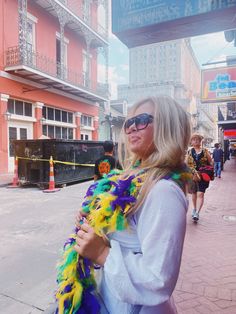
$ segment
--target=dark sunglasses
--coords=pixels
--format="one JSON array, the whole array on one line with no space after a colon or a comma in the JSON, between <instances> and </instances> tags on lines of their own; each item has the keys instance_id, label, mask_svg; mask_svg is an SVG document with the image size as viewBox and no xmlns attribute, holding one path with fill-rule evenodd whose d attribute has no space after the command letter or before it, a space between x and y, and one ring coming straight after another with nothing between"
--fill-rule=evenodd
<instances>
[{"instance_id":1,"label":"dark sunglasses","mask_svg":"<svg viewBox=\"0 0 236 314\"><path fill-rule=\"evenodd\" d=\"M148 125L149 124L153 122L153 116L149 114L145 113L143 113L131 118L127 119L124 125L124 130L126 134L130 134L131 132L129 129L134 123L136 130L141 130L145 129Z\"/></svg>"}]
</instances>

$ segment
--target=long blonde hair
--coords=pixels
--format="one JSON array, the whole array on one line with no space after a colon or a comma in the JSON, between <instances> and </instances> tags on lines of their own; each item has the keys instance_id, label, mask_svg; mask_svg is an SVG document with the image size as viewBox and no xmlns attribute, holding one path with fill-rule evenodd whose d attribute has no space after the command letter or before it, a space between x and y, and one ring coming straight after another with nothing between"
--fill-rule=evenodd
<instances>
[{"instance_id":1,"label":"long blonde hair","mask_svg":"<svg viewBox=\"0 0 236 314\"><path fill-rule=\"evenodd\" d=\"M147 170L147 176L142 188L136 205L132 208L128 214L133 213L142 203L153 185L171 171L180 168L184 162L184 160L187 150L191 133L190 121L188 115L178 103L170 97L166 96L159 96L155 97L150 97L142 100L133 105L129 113L128 117L135 115L136 110L141 106L147 103L152 104L154 113L153 125L154 129L153 135L153 139L155 150L150 154L148 158L141 162L139 169L131 170L140 157L130 151L128 143L127 136L122 128L118 149L119 159L125 171L124 174L138 172L141 168Z\"/></svg>"}]
</instances>

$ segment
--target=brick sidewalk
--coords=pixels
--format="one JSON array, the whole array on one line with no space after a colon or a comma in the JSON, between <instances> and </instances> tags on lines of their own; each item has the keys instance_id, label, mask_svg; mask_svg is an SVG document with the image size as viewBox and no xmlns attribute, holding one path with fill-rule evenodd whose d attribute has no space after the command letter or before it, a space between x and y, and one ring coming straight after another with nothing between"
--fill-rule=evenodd
<instances>
[{"instance_id":1,"label":"brick sidewalk","mask_svg":"<svg viewBox=\"0 0 236 314\"><path fill-rule=\"evenodd\" d=\"M200 216L198 224L193 223L191 217L191 209L188 213L187 231L185 241L183 257L179 279L174 294L175 301L179 314L205 314L209 313L220 314L236 314L236 158L226 162L224 168L221 179L217 178L212 182L205 196L205 203ZM222 216L231 216L232 220L225 220Z\"/></svg>"}]
</instances>

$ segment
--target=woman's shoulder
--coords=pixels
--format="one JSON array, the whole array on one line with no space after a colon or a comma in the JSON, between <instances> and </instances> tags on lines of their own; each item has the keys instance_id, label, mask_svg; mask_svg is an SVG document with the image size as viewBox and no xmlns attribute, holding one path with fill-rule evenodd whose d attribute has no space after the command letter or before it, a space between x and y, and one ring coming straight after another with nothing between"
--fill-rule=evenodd
<instances>
[{"instance_id":1,"label":"woman's shoulder","mask_svg":"<svg viewBox=\"0 0 236 314\"><path fill-rule=\"evenodd\" d=\"M162 179L155 183L150 192L150 196L158 196L158 198L162 197L166 197L173 195L171 196L177 195L175 196L179 197L185 201L186 201L186 196L183 191L178 184L174 181L170 179L169 180L165 179Z\"/></svg>"},{"instance_id":2,"label":"woman's shoulder","mask_svg":"<svg viewBox=\"0 0 236 314\"><path fill-rule=\"evenodd\" d=\"M141 210L136 213L138 219L144 215L152 215L156 216L158 209L161 214L165 215L169 212L173 213L174 212L178 212L182 209L183 214L187 212L188 204L188 200L186 196L182 190L174 181L170 180L162 179L154 184L146 198L141 208ZM164 212L163 210L164 207Z\"/></svg>"}]
</instances>

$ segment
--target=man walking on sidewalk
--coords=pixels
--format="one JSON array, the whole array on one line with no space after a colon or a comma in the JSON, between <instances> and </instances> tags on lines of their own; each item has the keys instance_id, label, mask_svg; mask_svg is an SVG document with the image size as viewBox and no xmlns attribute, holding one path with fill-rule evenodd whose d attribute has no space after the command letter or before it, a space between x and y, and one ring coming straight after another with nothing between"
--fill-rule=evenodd
<instances>
[{"instance_id":1,"label":"man walking on sidewalk","mask_svg":"<svg viewBox=\"0 0 236 314\"><path fill-rule=\"evenodd\" d=\"M221 165L223 158L223 150L220 148L218 143L216 143L215 146L215 148L213 152L213 157L212 155L214 162L214 169L215 177L221 178Z\"/></svg>"}]
</instances>

